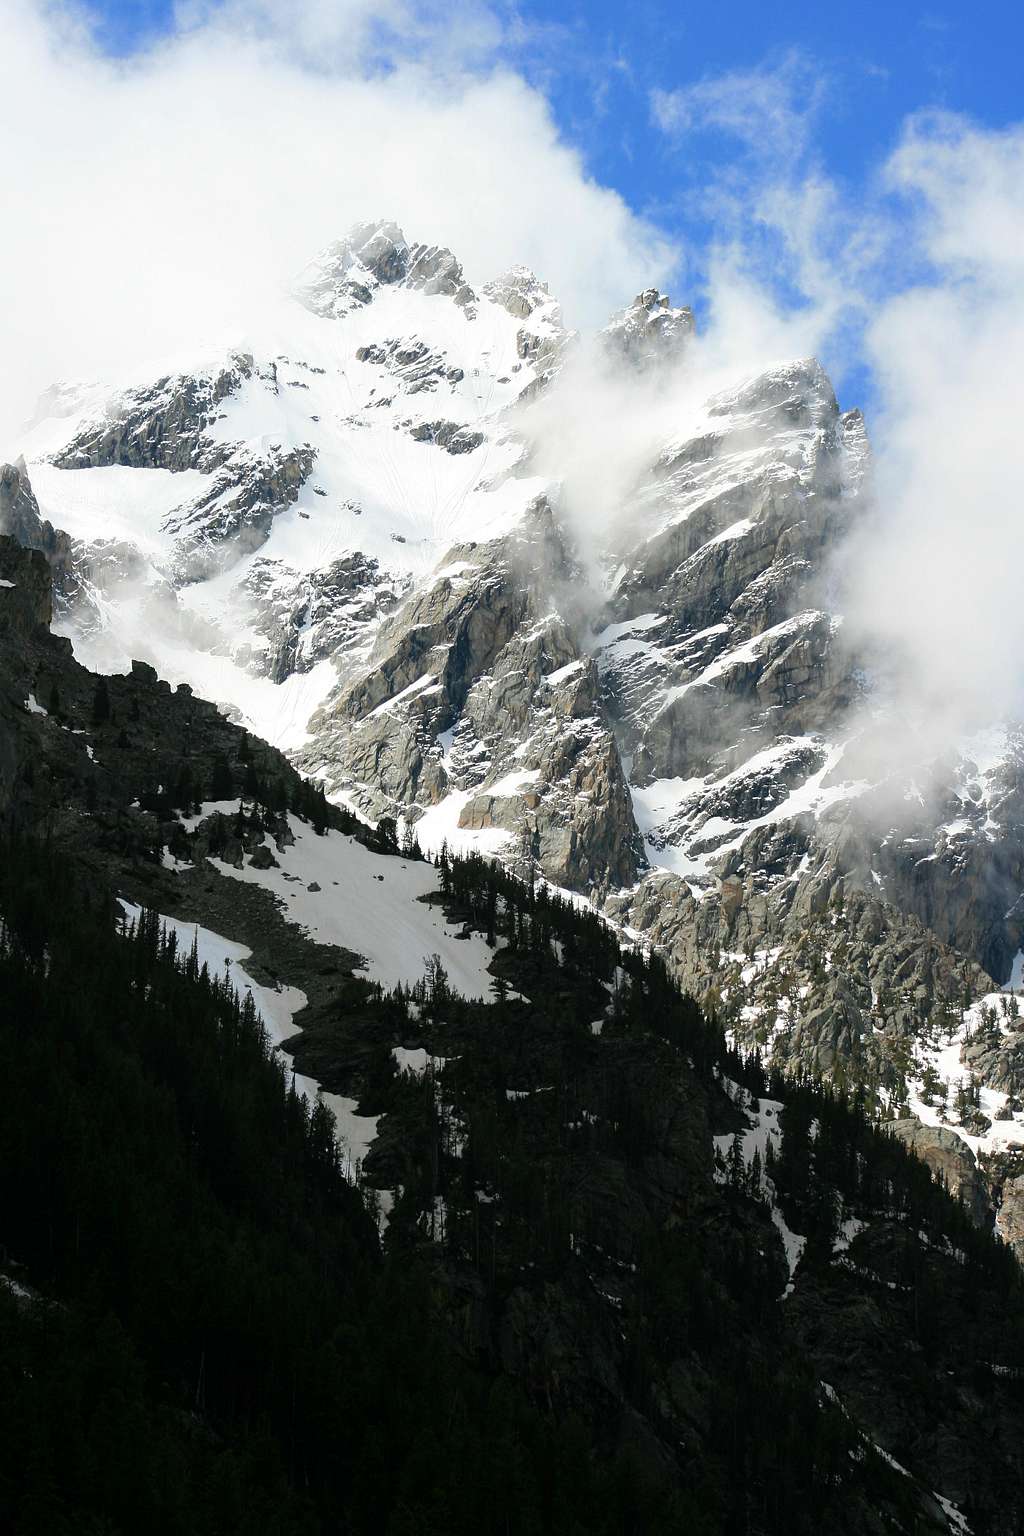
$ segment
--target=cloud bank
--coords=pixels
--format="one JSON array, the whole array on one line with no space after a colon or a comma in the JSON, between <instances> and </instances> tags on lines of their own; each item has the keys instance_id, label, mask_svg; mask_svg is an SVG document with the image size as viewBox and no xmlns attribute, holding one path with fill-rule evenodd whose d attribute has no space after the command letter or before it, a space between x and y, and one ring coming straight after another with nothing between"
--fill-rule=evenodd
<instances>
[{"instance_id":1,"label":"cloud bank","mask_svg":"<svg viewBox=\"0 0 1024 1536\"><path fill-rule=\"evenodd\" d=\"M588 176L579 155L561 139L544 98L504 61L502 28L488 9L468 3L444 8L380 0L234 0L226 5L186 4L174 34L128 60L112 60L96 51L78 10L37 0L11 0L5 20L5 90L0 96L0 156L5 188L4 304L0 309L0 442L30 413L36 396L56 377L106 377L132 361L174 350L184 337L228 336L321 246L364 217L394 217L410 237L452 246L473 281L484 281L514 262L532 264L560 296L575 324L600 323L642 281L661 281L676 259L669 241Z\"/></svg>"},{"instance_id":2,"label":"cloud bank","mask_svg":"<svg viewBox=\"0 0 1024 1536\"><path fill-rule=\"evenodd\" d=\"M1006 716L1024 720L1024 454L1021 447L1021 406L1024 371L1024 127L986 133L955 118L932 116L915 121L886 169L886 188L912 210L913 252L925 275L879 305L866 330L866 349L878 382L881 409L873 426L876 457L874 510L848 552L850 619L892 674L898 699L912 710L916 726L937 744Z\"/></svg>"}]
</instances>

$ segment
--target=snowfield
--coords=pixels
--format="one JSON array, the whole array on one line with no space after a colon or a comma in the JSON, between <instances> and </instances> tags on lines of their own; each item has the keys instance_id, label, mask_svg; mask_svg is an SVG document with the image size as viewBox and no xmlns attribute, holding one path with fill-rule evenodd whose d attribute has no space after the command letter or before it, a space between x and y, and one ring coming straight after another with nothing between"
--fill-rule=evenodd
<instances>
[{"instance_id":1,"label":"snowfield","mask_svg":"<svg viewBox=\"0 0 1024 1536\"><path fill-rule=\"evenodd\" d=\"M172 538L164 531L167 520L175 511L209 489L209 477L196 470L137 469L119 465L66 471L42 460L31 464L30 476L41 514L74 538L88 543L99 539L129 543L150 559L158 560L171 554Z\"/></svg>"},{"instance_id":2,"label":"snowfield","mask_svg":"<svg viewBox=\"0 0 1024 1536\"><path fill-rule=\"evenodd\" d=\"M932 1043L923 1040L916 1053L914 1073L908 1077L909 1105L913 1115L926 1125L950 1129L969 1147L974 1157L1001 1152L1024 1145L1024 1110L1008 1110L1010 1095L984 1086L979 1088L980 1110L991 1123L988 1132L976 1134L944 1117L941 1108L925 1099L924 1074L933 1074L950 1100L955 1100L958 1089L971 1086L972 1070L960 1060L964 1044L981 1025L984 1016L994 1018L1002 1035L1008 1035L1019 1019L1020 1003L1013 993L1013 977L1006 990L986 995L966 1010L960 1023L945 1040L936 1036Z\"/></svg>"},{"instance_id":3,"label":"snowfield","mask_svg":"<svg viewBox=\"0 0 1024 1536\"><path fill-rule=\"evenodd\" d=\"M472 999L490 996L491 980L488 968L493 953L477 932L462 940L460 930L447 922L440 908L419 899L439 892L439 876L432 864L375 854L353 838L332 830L318 837L307 824L290 814L287 820L296 843L275 853L281 867L262 870L246 865L239 869L218 859L209 860L226 877L261 886L277 897L286 918L302 928L317 942L354 951L365 959L365 975L387 988L422 980L425 957L439 953L453 989Z\"/></svg>"},{"instance_id":4,"label":"snowfield","mask_svg":"<svg viewBox=\"0 0 1024 1536\"><path fill-rule=\"evenodd\" d=\"M789 1271L789 1280L783 1294L787 1298L794 1290L796 1272L806 1245L806 1238L790 1229L779 1207L774 1183L764 1171L765 1154L770 1141L777 1152L781 1146L782 1136L780 1116L784 1106L781 1102L762 1097L758 1102L758 1110L753 1112L751 1096L745 1088L729 1079L722 1078L722 1085L729 1096L747 1117L747 1126L739 1132L712 1137L716 1152L726 1163L732 1147L735 1133L739 1135L744 1169L750 1170L756 1151L761 1165L759 1195L768 1203L772 1221L781 1236ZM716 1178L724 1182L725 1175L716 1173Z\"/></svg>"}]
</instances>

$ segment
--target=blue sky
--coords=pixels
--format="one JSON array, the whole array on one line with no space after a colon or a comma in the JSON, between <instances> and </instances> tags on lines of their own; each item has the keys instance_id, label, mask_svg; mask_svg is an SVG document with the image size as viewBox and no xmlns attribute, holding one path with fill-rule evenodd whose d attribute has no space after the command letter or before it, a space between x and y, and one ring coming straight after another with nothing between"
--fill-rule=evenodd
<instances>
[{"instance_id":1,"label":"blue sky","mask_svg":"<svg viewBox=\"0 0 1024 1536\"><path fill-rule=\"evenodd\" d=\"M1010 3L920 6L864 0L855 5L718 3L708 0L673 5L647 0L628 6L603 0L581 6L528 2L518 8L523 18L564 29L570 45L562 59L552 62L555 37L534 70L550 69L548 91L565 132L584 146L594 173L642 205L664 208L690 180L685 160L668 154L651 122L647 104L652 89L672 90L711 77L769 67L796 50L829 85L829 105L816 124L816 147L832 173L857 181L890 150L908 113L937 106L968 114L987 124L1002 125L1024 115L1021 62L1024 51L1024 7ZM702 158L728 157L735 145L708 135L697 145Z\"/></svg>"}]
</instances>

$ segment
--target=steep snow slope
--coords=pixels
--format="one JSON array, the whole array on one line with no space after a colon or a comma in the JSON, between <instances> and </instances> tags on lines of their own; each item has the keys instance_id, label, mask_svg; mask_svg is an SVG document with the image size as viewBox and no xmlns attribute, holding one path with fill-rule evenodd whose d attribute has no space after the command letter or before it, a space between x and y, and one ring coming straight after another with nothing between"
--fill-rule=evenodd
<instances>
[{"instance_id":1,"label":"steep snow slope","mask_svg":"<svg viewBox=\"0 0 1024 1536\"><path fill-rule=\"evenodd\" d=\"M321 1098L332 1109L350 1177L355 1172L376 1137L379 1116L358 1115L358 1102L342 1095L323 1092L315 1080L293 1070L289 1052L279 1049L301 1029L293 1018L306 1004L305 994L297 988L286 986L273 988L260 985L246 971L243 963L252 954L248 948L198 924L159 914L160 928L176 936L180 954L190 952L194 945L200 966L206 966L211 976L229 983L239 995L250 994L272 1045L278 1049L289 1067L291 1080L297 1091L311 1103ZM123 898L120 903L128 923L136 923L143 909Z\"/></svg>"}]
</instances>

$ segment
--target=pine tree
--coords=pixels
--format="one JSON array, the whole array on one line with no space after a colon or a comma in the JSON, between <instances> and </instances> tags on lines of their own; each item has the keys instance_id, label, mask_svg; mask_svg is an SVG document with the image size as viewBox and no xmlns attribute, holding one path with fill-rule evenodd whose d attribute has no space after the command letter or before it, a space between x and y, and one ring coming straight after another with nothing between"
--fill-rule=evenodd
<instances>
[{"instance_id":1,"label":"pine tree","mask_svg":"<svg viewBox=\"0 0 1024 1536\"><path fill-rule=\"evenodd\" d=\"M211 779L210 796L212 801L219 802L234 798L235 788L232 774L226 758L219 752L214 759Z\"/></svg>"},{"instance_id":2,"label":"pine tree","mask_svg":"<svg viewBox=\"0 0 1024 1536\"><path fill-rule=\"evenodd\" d=\"M111 712L109 689L107 678L102 674L97 678L92 705L92 722L96 727L109 721Z\"/></svg>"},{"instance_id":3,"label":"pine tree","mask_svg":"<svg viewBox=\"0 0 1024 1536\"><path fill-rule=\"evenodd\" d=\"M252 760L249 757L246 761L246 767L244 776L243 795L254 805L262 801L262 791L261 784L257 770Z\"/></svg>"},{"instance_id":4,"label":"pine tree","mask_svg":"<svg viewBox=\"0 0 1024 1536\"><path fill-rule=\"evenodd\" d=\"M738 1130L733 1137L727 1158L727 1176L730 1187L737 1190L742 1190L746 1182L746 1177L743 1150L743 1136Z\"/></svg>"}]
</instances>

